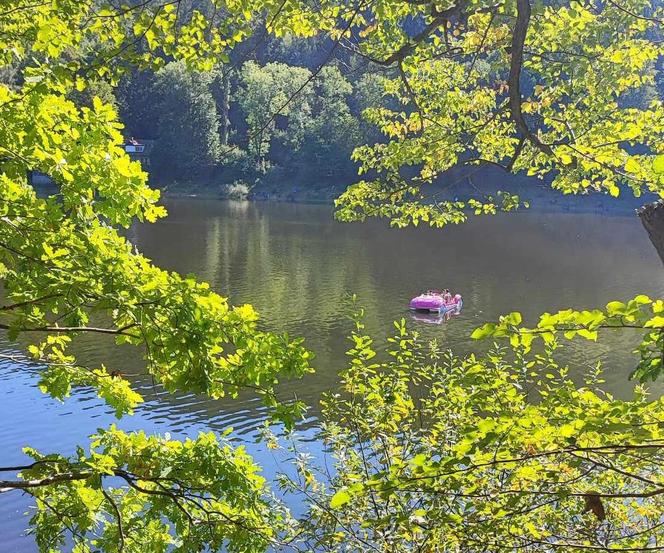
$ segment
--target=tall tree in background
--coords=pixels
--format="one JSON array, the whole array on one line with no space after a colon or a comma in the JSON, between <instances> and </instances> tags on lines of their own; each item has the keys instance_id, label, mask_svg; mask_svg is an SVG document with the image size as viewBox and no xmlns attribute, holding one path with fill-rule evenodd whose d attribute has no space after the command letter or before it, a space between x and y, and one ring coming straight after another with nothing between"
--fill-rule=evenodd
<instances>
[{"instance_id":1,"label":"tall tree in background","mask_svg":"<svg viewBox=\"0 0 664 553\"><path fill-rule=\"evenodd\" d=\"M155 107L155 99L156 77L154 72L149 70L142 71L134 70L122 75L117 87L116 94L118 101L118 113L125 126L124 133L126 138L134 137L144 139L156 139L159 134L157 113Z\"/></svg>"},{"instance_id":2,"label":"tall tree in background","mask_svg":"<svg viewBox=\"0 0 664 553\"><path fill-rule=\"evenodd\" d=\"M349 159L354 147L360 144L361 136L357 119L350 113L349 101L354 89L336 66L324 66L315 76L306 68L274 62L261 67L255 62L247 62L240 72L241 86L237 93L238 103L244 113L248 126L248 147L260 166L263 158L277 159L289 171L291 178L296 172L298 181L317 182L326 178L325 171L339 178L344 174L338 168L346 168L346 177L355 170ZM279 153L274 153L274 146L279 146Z\"/></svg>"},{"instance_id":3,"label":"tall tree in background","mask_svg":"<svg viewBox=\"0 0 664 553\"><path fill-rule=\"evenodd\" d=\"M157 72L155 82L153 99L158 119L159 134L152 155L157 174L178 175L184 178L203 172L217 163L221 153L220 120L212 90L215 75L211 73L191 72L182 61L168 64Z\"/></svg>"},{"instance_id":4,"label":"tall tree in background","mask_svg":"<svg viewBox=\"0 0 664 553\"><path fill-rule=\"evenodd\" d=\"M297 147L301 144L304 126L311 113L310 103L311 89L301 90L311 77L311 73L306 68L289 66L281 63L270 63L262 67L252 60L243 65L240 75L241 86L237 93L238 102L245 116L248 127L248 149L259 168L263 168L270 148L270 143L274 134L281 134L290 146ZM296 102L291 101L296 92L298 97ZM288 126L288 133L282 132ZM278 117L282 123L278 125L277 120Z\"/></svg>"},{"instance_id":5,"label":"tall tree in background","mask_svg":"<svg viewBox=\"0 0 664 553\"><path fill-rule=\"evenodd\" d=\"M220 114L220 142L222 146L226 147L229 145L230 129L230 102L232 74L231 69L222 68L221 74L219 78L219 93L218 102Z\"/></svg>"},{"instance_id":6,"label":"tall tree in background","mask_svg":"<svg viewBox=\"0 0 664 553\"><path fill-rule=\"evenodd\" d=\"M322 69L312 85L310 115L304 122L304 136L297 148L293 148L294 165L301 167L301 171L308 174L308 182L328 178L339 179L344 177L348 180L355 171L355 167L349 162L353 149L361 143L360 127L357 119L351 114L349 103L354 88L337 67L327 66Z\"/></svg>"}]
</instances>

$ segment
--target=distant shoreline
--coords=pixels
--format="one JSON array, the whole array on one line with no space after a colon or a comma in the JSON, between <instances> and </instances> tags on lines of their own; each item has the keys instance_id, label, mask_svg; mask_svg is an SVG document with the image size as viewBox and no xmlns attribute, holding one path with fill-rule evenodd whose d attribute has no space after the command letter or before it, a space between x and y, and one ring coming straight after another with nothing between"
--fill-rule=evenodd
<instances>
[{"instance_id":1,"label":"distant shoreline","mask_svg":"<svg viewBox=\"0 0 664 553\"><path fill-rule=\"evenodd\" d=\"M619 197L615 198L606 193L593 191L587 194L564 194L551 188L549 182L521 175L507 175L488 167L464 175L464 168L453 168L434 183L426 186L426 195L435 194L437 201L463 201L472 197L480 199L487 196L496 197L496 192L500 190L518 195L521 201L530 203L530 208L521 208L518 212L545 213L565 212L574 213L591 213L615 215L630 215L643 205L658 200L656 195L647 193L638 198L634 197L630 190L622 189ZM154 181L151 186L160 190L164 199L231 200L302 204L327 205L332 206L336 198L346 189L346 185L304 185L300 184L266 185L259 183L252 187L243 183L224 184L208 182L184 183L174 182L160 188ZM53 184L38 184L34 186L40 195L54 193L58 188Z\"/></svg>"},{"instance_id":2,"label":"distant shoreline","mask_svg":"<svg viewBox=\"0 0 664 553\"><path fill-rule=\"evenodd\" d=\"M635 204L631 200L626 201L615 198L597 203L590 201L579 201L577 196L575 202L560 202L549 199L530 199L530 207L517 209L515 213L567 213L588 214L592 213L606 215L618 216L635 215L637 209L644 204L654 200L654 198ZM170 200L227 201L236 201L258 203L282 203L308 205L326 205L331 207L335 204L333 199L324 198L300 197L259 197L233 198L207 193L190 193L163 191L162 199ZM569 197L560 195L566 199Z\"/></svg>"},{"instance_id":3,"label":"distant shoreline","mask_svg":"<svg viewBox=\"0 0 664 553\"><path fill-rule=\"evenodd\" d=\"M606 193L592 191L587 194L564 194L551 188L548 182L519 175L506 175L490 170L472 173L472 181L459 170L452 170L442 177L436 183L426 186L427 195L435 194L438 201L452 201L489 196L496 198L496 192L500 190L518 195L522 202L528 202L531 206L518 211L546 213L550 212L595 213L619 215L633 214L640 206L659 199L653 194L645 194L638 198L634 197L630 190L622 190L619 197L613 197ZM303 204L316 204L333 205L335 199L345 190L345 186L318 186L286 185L265 187L259 184L253 187L246 187L246 193L241 195L228 194L229 185L217 184L184 184L174 183L161 189L163 198L174 199L229 200L238 200L256 202L277 202Z\"/></svg>"}]
</instances>

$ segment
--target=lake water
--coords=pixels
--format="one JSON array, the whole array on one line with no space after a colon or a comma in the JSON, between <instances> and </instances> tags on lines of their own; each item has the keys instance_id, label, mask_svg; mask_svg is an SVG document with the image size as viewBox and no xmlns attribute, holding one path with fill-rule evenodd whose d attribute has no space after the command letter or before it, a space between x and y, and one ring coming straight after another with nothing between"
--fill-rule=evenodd
<instances>
[{"instance_id":1,"label":"lake water","mask_svg":"<svg viewBox=\"0 0 664 553\"><path fill-rule=\"evenodd\" d=\"M315 374L281 387L285 398L295 394L312 406L302 431L307 436L316 419L316 402L322 392L333 387L345 360L349 292L356 294L366 310L367 330L377 335L389 334L394 319L405 317L424 334L460 352L479 347L467 338L475 326L511 311L521 311L526 322L533 322L539 313L571 307L600 307L610 300L632 298L636 293L664 296L664 270L636 216L560 213L521 213L474 219L466 225L438 230L424 228L397 230L375 221L363 224L342 224L334 222L330 206L185 200L167 202L170 217L154 225L137 226L129 231L129 238L158 265L185 273L194 273L236 303L252 303L262 315L264 327L306 337L306 345L316 353ZM109 410L87 391L77 391L64 405L41 395L36 386L38 368L0 362L1 397L0 408L0 466L26 462L20 448L28 444L42 451L68 453L97 429L116 421ZM254 440L265 413L254 397L245 394L237 400L212 401L200 397L163 395L147 378L136 377L136 385L147 400L133 417L123 418L117 425L124 430L145 429L180 436L233 427L237 441L245 443L270 478L279 467L272 454ZM626 379L635 360L624 353L634 339L622 333L596 346L584 341L572 342L566 354L570 360L590 363L600 360L606 365L607 386L619 396L628 396L633 385ZM33 540L24 536L30 501L18 492L0 494L0 553L35 551ZM409 299L421 289L447 287L464 295L463 313L447 322L413 320L406 307ZM127 373L141 371L140 353L133 348L119 349L97 338L85 341L79 353L86 359L112 359L107 365ZM18 349L0 336L0 352L18 354Z\"/></svg>"}]
</instances>

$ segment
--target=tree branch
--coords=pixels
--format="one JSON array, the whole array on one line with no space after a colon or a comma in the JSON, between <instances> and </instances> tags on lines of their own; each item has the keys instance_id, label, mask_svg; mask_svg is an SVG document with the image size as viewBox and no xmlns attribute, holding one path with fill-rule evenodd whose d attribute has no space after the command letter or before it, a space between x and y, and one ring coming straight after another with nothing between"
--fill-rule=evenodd
<instances>
[{"instance_id":1,"label":"tree branch","mask_svg":"<svg viewBox=\"0 0 664 553\"><path fill-rule=\"evenodd\" d=\"M84 480L93 475L90 473L82 472L84 473L67 473L59 474L39 479L25 480L0 480L0 493L18 489L28 489L77 480Z\"/></svg>"},{"instance_id":2,"label":"tree branch","mask_svg":"<svg viewBox=\"0 0 664 553\"><path fill-rule=\"evenodd\" d=\"M520 83L523 61L524 47L531 15L531 8L529 0L517 0L517 17L512 35L510 70L508 80L510 110L512 118L521 134L539 150L551 156L555 155L550 146L544 143L529 129L522 112Z\"/></svg>"},{"instance_id":3,"label":"tree branch","mask_svg":"<svg viewBox=\"0 0 664 553\"><path fill-rule=\"evenodd\" d=\"M70 327L48 326L29 328L19 328L19 332L51 332L60 333L87 332L108 334L117 335L127 335L138 339L140 336L131 333L127 333L126 330L138 326L138 323L133 323L117 329L104 328L84 326ZM0 329L9 330L13 328L11 325L0 323Z\"/></svg>"},{"instance_id":4,"label":"tree branch","mask_svg":"<svg viewBox=\"0 0 664 553\"><path fill-rule=\"evenodd\" d=\"M50 294L33 299L4 306L0 306L0 311L8 311L20 308L29 305L57 297L63 296L59 292L54 294Z\"/></svg>"},{"instance_id":5,"label":"tree branch","mask_svg":"<svg viewBox=\"0 0 664 553\"><path fill-rule=\"evenodd\" d=\"M113 499L108 491L102 487L102 493L113 509L116 517L118 528L119 540L118 549L118 553L122 553L124 550L125 542L125 538L123 526L122 517L119 509L116 503Z\"/></svg>"}]
</instances>

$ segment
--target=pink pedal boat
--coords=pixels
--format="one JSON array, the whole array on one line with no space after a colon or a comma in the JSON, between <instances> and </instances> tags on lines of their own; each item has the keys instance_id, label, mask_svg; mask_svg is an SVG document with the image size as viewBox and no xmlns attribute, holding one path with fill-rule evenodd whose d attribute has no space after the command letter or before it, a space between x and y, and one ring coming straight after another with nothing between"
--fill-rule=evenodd
<instances>
[{"instance_id":1,"label":"pink pedal boat","mask_svg":"<svg viewBox=\"0 0 664 553\"><path fill-rule=\"evenodd\" d=\"M411 299L409 306L411 310L439 313L444 313L452 311L460 311L463 303L461 295L457 294L453 296L449 295L446 298L443 293L437 290L429 290Z\"/></svg>"}]
</instances>

